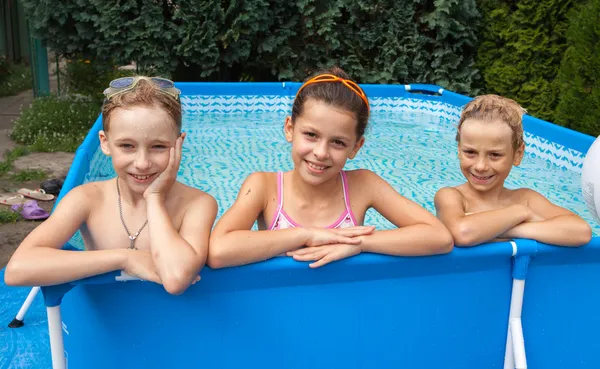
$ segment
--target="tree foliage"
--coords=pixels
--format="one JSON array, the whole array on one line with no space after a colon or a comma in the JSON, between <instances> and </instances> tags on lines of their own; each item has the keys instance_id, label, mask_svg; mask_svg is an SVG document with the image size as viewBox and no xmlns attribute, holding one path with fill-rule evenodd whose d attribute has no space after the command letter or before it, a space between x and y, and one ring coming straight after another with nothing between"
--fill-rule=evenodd
<instances>
[{"instance_id":1,"label":"tree foliage","mask_svg":"<svg viewBox=\"0 0 600 369\"><path fill-rule=\"evenodd\" d=\"M352 77L364 83L432 83L461 92L470 92L478 73L474 63L477 46L476 30L481 16L474 0L338 0L326 1L306 0L286 1L264 0L120 0L80 0L74 1L22 0L36 35L41 38L53 49L64 54L77 54L118 63L136 62L143 72L150 71L171 75L180 80L202 80L225 81L252 80L266 81L303 79L314 70L337 65L348 71Z\"/></svg>"},{"instance_id":2,"label":"tree foliage","mask_svg":"<svg viewBox=\"0 0 600 369\"><path fill-rule=\"evenodd\" d=\"M556 117L558 123L570 128L595 136L600 135L600 0L588 0L583 6L572 12L569 18L570 22L567 34L567 42L569 46L564 55L560 68L558 79L560 94L560 101L558 105Z\"/></svg>"}]
</instances>

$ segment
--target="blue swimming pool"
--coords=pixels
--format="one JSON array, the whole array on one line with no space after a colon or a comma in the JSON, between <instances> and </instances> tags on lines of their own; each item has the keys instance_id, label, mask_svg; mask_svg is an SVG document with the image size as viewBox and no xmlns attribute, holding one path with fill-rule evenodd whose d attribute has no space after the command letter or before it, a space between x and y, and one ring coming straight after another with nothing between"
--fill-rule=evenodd
<instances>
[{"instance_id":1,"label":"blue swimming pool","mask_svg":"<svg viewBox=\"0 0 600 369\"><path fill-rule=\"evenodd\" d=\"M204 269L202 282L178 298L168 295L158 286L143 282L109 283L118 273L85 281L66 294L61 304L65 357L70 368L132 367L277 368L281 367L374 368L401 367L444 368L503 367L513 279L527 280L522 320L527 358L533 368L590 368L600 365L596 344L586 339L600 324L590 314L600 306L600 295L591 288L600 275L596 257L600 244L596 238L582 249L559 248L525 240L457 250L446 256L411 258L364 255L318 270L309 270L305 264L284 258L248 266L216 271ZM282 126L298 84L181 84L185 113L183 129L188 132L179 180L213 194L219 202L219 217L233 201L244 178L255 170L291 169L288 145L283 138ZM433 86L364 86L372 102L373 114L365 146L347 168L367 167L385 177L399 192L433 211L433 196L440 187L462 183L454 139L460 106L469 99ZM580 214L592 225L596 236L600 230L583 203L580 182L581 165L592 138L529 117L525 120L527 155L521 166L512 171L507 187L532 187L555 202ZM27 318L27 325L19 330L0 329L0 367L49 367L50 355L33 351L49 350L41 304L37 304ZM66 186L115 176L109 161L97 150L96 125L79 152ZM0 299L11 302L0 316L11 316L26 292L0 285ZM391 225L371 211L365 222L385 229ZM47 304L56 305L55 291L46 290ZM585 359L573 362L569 351ZM72 246L81 247L79 237L73 237ZM518 258L521 268L513 268L512 261ZM579 314L564 314L572 308ZM5 336L10 344L1 346Z\"/></svg>"}]
</instances>

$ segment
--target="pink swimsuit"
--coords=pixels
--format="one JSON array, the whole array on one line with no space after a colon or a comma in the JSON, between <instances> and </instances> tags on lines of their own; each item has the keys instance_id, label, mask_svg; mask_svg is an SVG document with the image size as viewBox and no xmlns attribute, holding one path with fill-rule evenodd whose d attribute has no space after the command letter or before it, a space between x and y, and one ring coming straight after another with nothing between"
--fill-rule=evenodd
<instances>
[{"instance_id":1,"label":"pink swimsuit","mask_svg":"<svg viewBox=\"0 0 600 369\"><path fill-rule=\"evenodd\" d=\"M300 227L302 226L293 221L283 208L283 173L278 171L277 176L278 207L269 229L270 230L285 229L287 228ZM349 203L347 178L345 172L341 171L344 200L346 208L338 220L326 228L346 228L355 226L357 223L353 214Z\"/></svg>"}]
</instances>

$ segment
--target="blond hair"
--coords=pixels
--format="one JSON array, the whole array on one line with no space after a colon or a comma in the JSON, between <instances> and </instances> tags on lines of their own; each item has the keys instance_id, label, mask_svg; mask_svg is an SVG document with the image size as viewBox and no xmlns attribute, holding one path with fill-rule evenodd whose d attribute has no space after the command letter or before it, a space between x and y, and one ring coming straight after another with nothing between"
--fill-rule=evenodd
<instances>
[{"instance_id":1,"label":"blond hair","mask_svg":"<svg viewBox=\"0 0 600 369\"><path fill-rule=\"evenodd\" d=\"M515 150L521 146L524 142L523 133L522 116L527 112L517 102L511 99L496 95L489 94L479 96L471 101L463 108L458 126L456 141L460 143L460 133L462 125L466 119L477 119L486 122L492 122L499 121L507 124L513 132L512 145Z\"/></svg>"},{"instance_id":2,"label":"blond hair","mask_svg":"<svg viewBox=\"0 0 600 369\"><path fill-rule=\"evenodd\" d=\"M110 126L110 116L114 110L120 108L127 109L135 106L150 107L156 107L166 112L173 120L179 133L181 132L182 122L182 112L180 102L173 97L165 93L161 92L159 88L153 83L146 80L140 80L132 90L117 95L106 101L102 108L102 114L103 130L108 133Z\"/></svg>"}]
</instances>

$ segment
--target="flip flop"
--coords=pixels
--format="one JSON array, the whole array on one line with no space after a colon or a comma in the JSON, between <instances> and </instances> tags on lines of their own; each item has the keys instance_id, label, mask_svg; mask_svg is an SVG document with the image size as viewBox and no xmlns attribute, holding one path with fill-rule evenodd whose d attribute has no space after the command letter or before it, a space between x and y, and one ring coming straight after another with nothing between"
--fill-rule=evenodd
<instances>
[{"instance_id":1,"label":"flip flop","mask_svg":"<svg viewBox=\"0 0 600 369\"><path fill-rule=\"evenodd\" d=\"M26 197L27 197L42 201L50 201L54 199L54 195L46 194L44 190L41 189L37 190L32 190L24 188L22 188L17 192L20 194Z\"/></svg>"},{"instance_id":2,"label":"flip flop","mask_svg":"<svg viewBox=\"0 0 600 369\"><path fill-rule=\"evenodd\" d=\"M50 216L45 210L40 207L35 200L30 200L21 205L15 205L11 206L11 209L16 212L20 212L21 216L25 219L30 220L39 220L46 219Z\"/></svg>"},{"instance_id":3,"label":"flip flop","mask_svg":"<svg viewBox=\"0 0 600 369\"><path fill-rule=\"evenodd\" d=\"M17 205L21 205L26 201L23 195L19 194L20 195L6 194L8 195L4 195L0 196L0 204L6 205L8 206Z\"/></svg>"}]
</instances>

